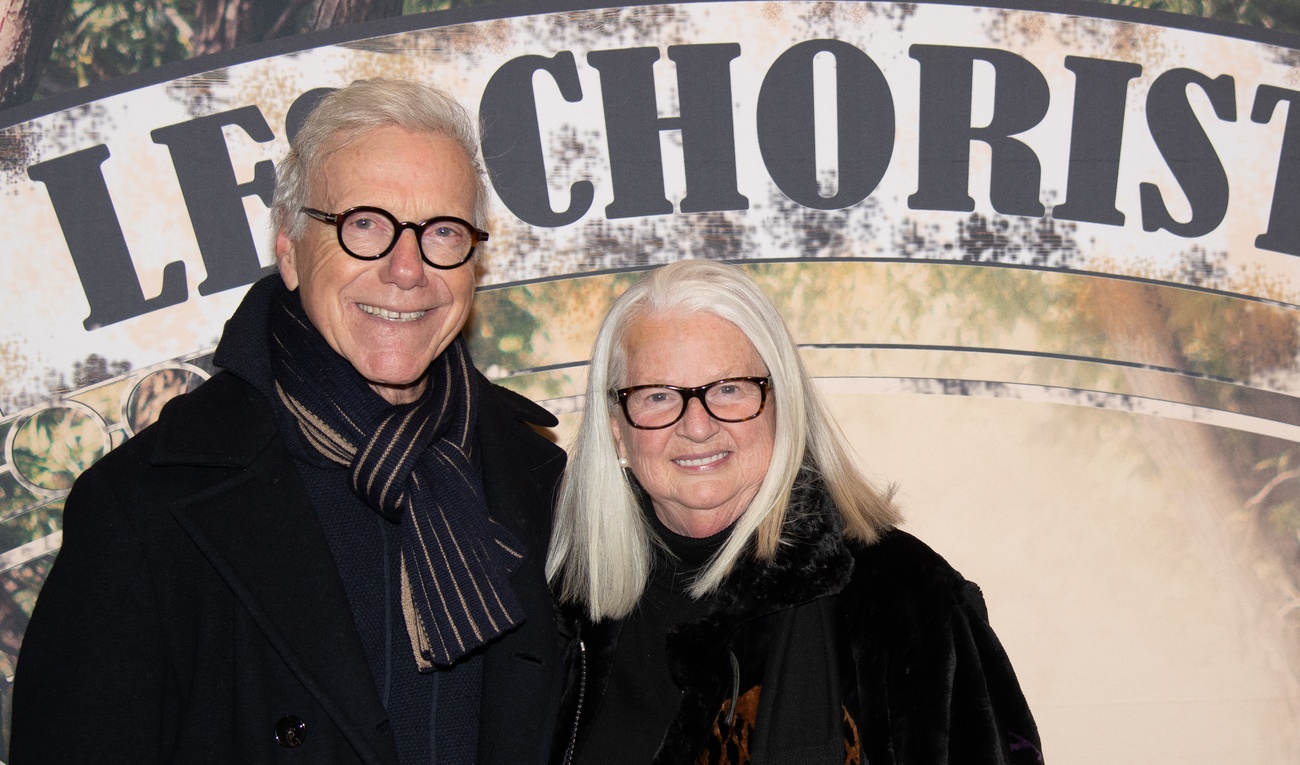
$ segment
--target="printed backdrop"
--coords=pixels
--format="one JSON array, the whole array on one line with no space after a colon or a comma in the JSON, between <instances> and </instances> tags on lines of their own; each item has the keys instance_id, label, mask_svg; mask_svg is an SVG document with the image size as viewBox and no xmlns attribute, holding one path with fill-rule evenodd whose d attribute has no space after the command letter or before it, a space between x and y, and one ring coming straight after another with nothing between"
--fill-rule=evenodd
<instances>
[{"instance_id":1,"label":"printed backdrop","mask_svg":"<svg viewBox=\"0 0 1300 765\"><path fill-rule=\"evenodd\" d=\"M0 260L0 680L11 678L25 623L60 542L62 499L81 470L154 420L164 402L206 380L223 321L272 260L267 215L276 159L320 91L373 75L439 82L479 113L496 196L470 337L479 367L561 415L555 438L563 444L581 415L589 343L609 302L651 266L693 256L741 262L781 306L840 422L873 477L897 484L910 528L985 589L993 623L1014 660L1052 763L1292 763L1300 761L1300 385L1297 368L1300 210L1300 40L1164 14L1065 1L1016 7L880 2L702 2L567 10L448 24L446 15L411 16L325 38L307 37L125 80L115 91L47 113L0 113L5 231Z\"/></svg>"}]
</instances>

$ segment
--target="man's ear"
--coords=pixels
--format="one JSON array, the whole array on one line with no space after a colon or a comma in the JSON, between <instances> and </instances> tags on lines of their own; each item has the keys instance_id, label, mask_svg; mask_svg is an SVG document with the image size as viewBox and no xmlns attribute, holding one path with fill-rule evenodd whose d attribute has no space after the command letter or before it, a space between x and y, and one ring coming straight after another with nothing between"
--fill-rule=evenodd
<instances>
[{"instance_id":1,"label":"man's ear","mask_svg":"<svg viewBox=\"0 0 1300 765\"><path fill-rule=\"evenodd\" d=\"M295 245L288 235L286 231L282 229L276 234L275 252L279 273L287 288L291 291L297 289L299 282L296 266L296 258Z\"/></svg>"}]
</instances>

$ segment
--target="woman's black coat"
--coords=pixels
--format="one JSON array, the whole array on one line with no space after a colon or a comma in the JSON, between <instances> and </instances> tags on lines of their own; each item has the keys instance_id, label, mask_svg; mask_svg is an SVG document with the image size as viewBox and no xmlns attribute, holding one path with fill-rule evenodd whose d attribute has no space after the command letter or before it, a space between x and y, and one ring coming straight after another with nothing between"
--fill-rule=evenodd
<instances>
[{"instance_id":1,"label":"woman's black coat","mask_svg":"<svg viewBox=\"0 0 1300 765\"><path fill-rule=\"evenodd\" d=\"M778 553L771 563L743 560L723 583L709 616L670 631L667 646L670 670L683 693L679 709L668 729L653 763L770 763L892 765L1025 765L1042 762L1039 735L1010 663L990 626L981 592L918 539L894 529L870 546L844 539L839 519L828 499L804 508L792 507ZM589 623L576 608L568 612L571 643L567 686L552 762L566 762L569 748L581 745L603 697L622 622Z\"/></svg>"}]
</instances>

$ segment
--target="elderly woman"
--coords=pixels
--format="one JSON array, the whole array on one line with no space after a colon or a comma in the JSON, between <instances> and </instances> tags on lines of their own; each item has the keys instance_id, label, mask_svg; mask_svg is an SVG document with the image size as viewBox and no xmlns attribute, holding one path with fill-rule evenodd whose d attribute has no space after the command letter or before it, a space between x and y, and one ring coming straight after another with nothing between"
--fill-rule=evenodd
<instances>
[{"instance_id":1,"label":"elderly woman","mask_svg":"<svg viewBox=\"0 0 1300 765\"><path fill-rule=\"evenodd\" d=\"M772 302L734 266L686 260L654 271L618 299L599 330L591 360L586 415L575 441L560 496L546 573L571 616L573 637L568 687L555 744L554 761L568 763L979 763L1040 763L1037 730L1007 658L989 625L980 591L925 545L895 527L899 517L888 496L865 480L802 365L796 346Z\"/></svg>"}]
</instances>

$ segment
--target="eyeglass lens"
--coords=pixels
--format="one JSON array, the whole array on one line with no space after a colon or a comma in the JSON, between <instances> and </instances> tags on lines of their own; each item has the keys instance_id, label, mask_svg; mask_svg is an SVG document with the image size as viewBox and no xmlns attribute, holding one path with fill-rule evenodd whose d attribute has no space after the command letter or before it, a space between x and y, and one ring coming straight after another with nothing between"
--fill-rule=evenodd
<instances>
[{"instance_id":1,"label":"eyeglass lens","mask_svg":"<svg viewBox=\"0 0 1300 765\"><path fill-rule=\"evenodd\" d=\"M630 391L626 398L626 413L634 425L648 428L665 427L676 421L684 412L688 399L694 397L700 398L709 414L717 420L732 422L743 421L754 417L760 412L764 401L764 392L759 382L747 379L720 380L703 387L702 391L696 392L689 389L685 392L671 387L646 387Z\"/></svg>"},{"instance_id":2,"label":"eyeglass lens","mask_svg":"<svg viewBox=\"0 0 1300 765\"><path fill-rule=\"evenodd\" d=\"M392 247L401 231L395 219L377 210L362 209L353 211L339 222L340 239L344 247L355 256L369 259L379 257ZM463 261L475 243L473 234L467 226L452 220L434 220L417 231L424 257L438 265L453 266Z\"/></svg>"}]
</instances>

